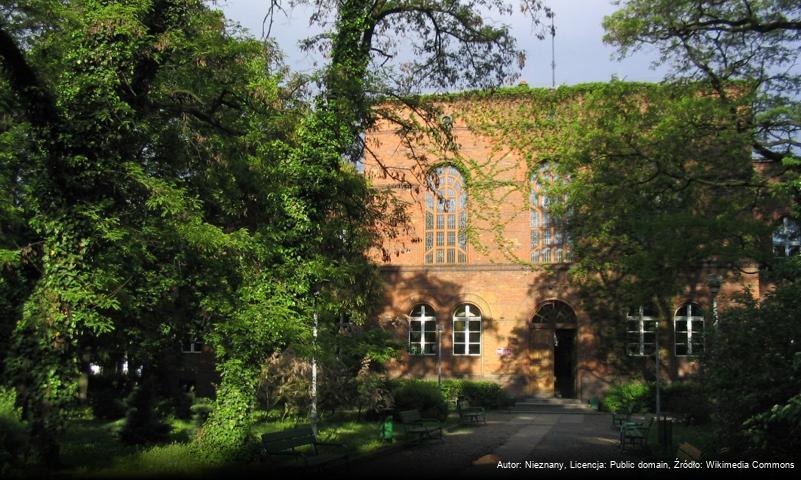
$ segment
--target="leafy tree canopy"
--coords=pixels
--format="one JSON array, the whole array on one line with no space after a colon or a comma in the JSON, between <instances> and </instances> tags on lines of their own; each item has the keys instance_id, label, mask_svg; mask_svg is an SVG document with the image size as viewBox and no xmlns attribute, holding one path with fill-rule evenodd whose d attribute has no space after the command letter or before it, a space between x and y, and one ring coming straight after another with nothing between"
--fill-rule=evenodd
<instances>
[{"instance_id":1,"label":"leafy tree canopy","mask_svg":"<svg viewBox=\"0 0 801 480\"><path fill-rule=\"evenodd\" d=\"M724 103L734 96L753 96L752 140L751 145L755 158L784 165L779 171L784 181L783 188L793 195L796 210L801 203L799 172L801 165L800 148L801 116L801 71L798 66L801 36L801 5L791 0L752 1L748 0L726 1L691 0L670 1L664 0L627 0L620 2L622 8L604 20L605 41L618 47L621 57L630 55L645 46L656 46L661 54L659 63L671 65L674 77L688 77L709 82ZM733 81L739 82L733 91L730 85Z\"/></svg>"}]
</instances>

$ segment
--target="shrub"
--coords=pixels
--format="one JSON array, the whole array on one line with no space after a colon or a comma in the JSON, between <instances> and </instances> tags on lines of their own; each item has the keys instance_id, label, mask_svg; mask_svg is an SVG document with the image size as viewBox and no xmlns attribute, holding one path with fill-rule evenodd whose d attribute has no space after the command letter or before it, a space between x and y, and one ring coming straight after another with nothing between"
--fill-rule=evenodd
<instances>
[{"instance_id":1,"label":"shrub","mask_svg":"<svg viewBox=\"0 0 801 480\"><path fill-rule=\"evenodd\" d=\"M20 409L16 407L16 391L12 388L8 388L0 387L0 477L4 477L11 474L11 469L19 465L23 462L23 455L27 447L28 441L27 429L25 423L22 421Z\"/></svg>"},{"instance_id":2,"label":"shrub","mask_svg":"<svg viewBox=\"0 0 801 480\"><path fill-rule=\"evenodd\" d=\"M459 398L463 398L467 400L471 406L480 406L493 409L506 407L513 404L514 400L500 385L494 382L488 381L454 380L444 380L442 384L441 388L446 399L451 405L455 405Z\"/></svg>"},{"instance_id":3,"label":"shrub","mask_svg":"<svg viewBox=\"0 0 801 480\"><path fill-rule=\"evenodd\" d=\"M778 455L785 447L798 445L801 417L797 398L801 381L801 324L798 313L801 309L801 281L796 280L777 287L760 302L745 295L739 299L740 304L721 312L719 326L709 337L704 369L704 384L714 405L714 420L717 436L723 444L737 454L768 457Z\"/></svg>"},{"instance_id":4,"label":"shrub","mask_svg":"<svg viewBox=\"0 0 801 480\"><path fill-rule=\"evenodd\" d=\"M431 417L443 420L447 417L448 411L448 406L442 392L436 383L417 380L401 382L393 392L394 402L396 411L410 410L415 409L419 410L423 417Z\"/></svg>"},{"instance_id":5,"label":"shrub","mask_svg":"<svg viewBox=\"0 0 801 480\"><path fill-rule=\"evenodd\" d=\"M136 386L128 399L128 409L124 426L120 432L120 439L126 443L135 444L142 444L167 440L171 425L161 421L156 412L154 395L151 387L146 381Z\"/></svg>"},{"instance_id":6,"label":"shrub","mask_svg":"<svg viewBox=\"0 0 801 480\"><path fill-rule=\"evenodd\" d=\"M515 402L500 385L494 382L486 381L462 381L462 396L467 399L471 406L481 406L487 408L501 408L511 405Z\"/></svg>"},{"instance_id":7,"label":"shrub","mask_svg":"<svg viewBox=\"0 0 801 480\"><path fill-rule=\"evenodd\" d=\"M650 385L638 380L632 381L612 386L606 393L603 399L603 404L606 409L614 413L626 412L627 413L640 413L648 410L652 403L653 393Z\"/></svg>"},{"instance_id":8,"label":"shrub","mask_svg":"<svg viewBox=\"0 0 801 480\"><path fill-rule=\"evenodd\" d=\"M308 412L310 403L311 367L309 362L296 356L291 349L281 352L275 352L266 360L261 372L257 394L257 398L262 409L269 410L278 407L282 408L283 412L282 418L304 415Z\"/></svg>"},{"instance_id":9,"label":"shrub","mask_svg":"<svg viewBox=\"0 0 801 480\"><path fill-rule=\"evenodd\" d=\"M709 421L712 411L712 406L706 395L702 386L698 383L694 381L685 381L681 382L675 382L665 387L662 392L662 408L666 411L678 413L686 415L689 421L696 423L705 423Z\"/></svg>"},{"instance_id":10,"label":"shrub","mask_svg":"<svg viewBox=\"0 0 801 480\"><path fill-rule=\"evenodd\" d=\"M359 410L359 414L367 413L370 418L376 418L385 411L392 408L394 404L394 400L386 376L375 372L371 371L371 359L365 358L359 371L356 378L357 392L357 405Z\"/></svg>"},{"instance_id":11,"label":"shrub","mask_svg":"<svg viewBox=\"0 0 801 480\"><path fill-rule=\"evenodd\" d=\"M88 390L88 401L96 418L106 420L113 420L121 418L126 415L126 410L125 399L130 393L130 389L128 386L128 381L125 377L118 375L111 375L105 374L90 376Z\"/></svg>"}]
</instances>

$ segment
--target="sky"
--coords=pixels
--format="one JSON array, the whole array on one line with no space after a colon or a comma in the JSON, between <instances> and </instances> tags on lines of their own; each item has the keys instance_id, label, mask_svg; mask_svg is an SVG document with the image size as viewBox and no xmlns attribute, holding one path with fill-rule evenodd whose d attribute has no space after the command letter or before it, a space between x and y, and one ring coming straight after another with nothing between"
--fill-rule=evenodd
<instances>
[{"instance_id":1,"label":"sky","mask_svg":"<svg viewBox=\"0 0 801 480\"><path fill-rule=\"evenodd\" d=\"M554 10L556 33L555 44L556 86L609 80L614 76L621 80L657 82L663 78L665 69L653 71L651 64L656 55L654 51L643 51L621 61L614 59L615 50L602 42L603 30L601 24L603 17L615 11L616 7L610 0L547 0L547 4ZM518 14L496 19L496 23L504 23L510 26L519 46L526 51L526 64L521 73L520 79L533 87L551 87L551 39L538 40L535 36L529 19ZM315 33L309 26L309 11L298 7L287 10L287 15L278 14L274 22L271 36L276 39L287 58L287 62L293 70L308 73L315 69L315 61L322 62L322 57L301 52L297 45L300 40ZM262 35L262 22L267 11L268 0L224 0L217 2L228 18L239 23L257 37Z\"/></svg>"}]
</instances>

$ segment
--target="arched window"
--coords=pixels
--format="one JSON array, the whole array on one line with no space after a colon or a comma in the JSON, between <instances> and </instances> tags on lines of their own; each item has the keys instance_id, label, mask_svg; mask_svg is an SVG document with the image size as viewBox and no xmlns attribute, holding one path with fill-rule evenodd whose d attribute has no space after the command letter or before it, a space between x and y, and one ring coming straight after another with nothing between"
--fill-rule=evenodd
<instances>
[{"instance_id":1,"label":"arched window","mask_svg":"<svg viewBox=\"0 0 801 480\"><path fill-rule=\"evenodd\" d=\"M413 308L410 314L409 327L409 351L410 355L434 355L437 351L437 331L436 316L434 311L430 306L423 304L419 304Z\"/></svg>"},{"instance_id":2,"label":"arched window","mask_svg":"<svg viewBox=\"0 0 801 480\"><path fill-rule=\"evenodd\" d=\"M650 306L639 306L630 309L627 316L627 354L631 356L646 356L653 355L655 351L655 338L657 327L657 313L654 307Z\"/></svg>"},{"instance_id":3,"label":"arched window","mask_svg":"<svg viewBox=\"0 0 801 480\"><path fill-rule=\"evenodd\" d=\"M574 326L576 323L576 317L572 308L567 304L558 300L550 300L543 303L539 308L533 319L533 323L535 327L546 328L554 328L558 325L565 326Z\"/></svg>"},{"instance_id":4,"label":"arched window","mask_svg":"<svg viewBox=\"0 0 801 480\"><path fill-rule=\"evenodd\" d=\"M773 250L775 256L793 256L801 253L801 228L797 223L784 216L782 223L774 232L772 236Z\"/></svg>"},{"instance_id":5,"label":"arched window","mask_svg":"<svg viewBox=\"0 0 801 480\"><path fill-rule=\"evenodd\" d=\"M569 242L564 231L564 225L560 218L552 216L548 209L549 201L547 188L558 179L550 162L542 162L537 172L531 175L530 217L531 229L530 242L532 263L558 263L570 261L570 255Z\"/></svg>"},{"instance_id":6,"label":"arched window","mask_svg":"<svg viewBox=\"0 0 801 480\"><path fill-rule=\"evenodd\" d=\"M704 344L704 319L703 312L697 304L690 302L686 302L676 312L674 319L675 345L675 356L689 356L698 355L703 352Z\"/></svg>"},{"instance_id":7,"label":"arched window","mask_svg":"<svg viewBox=\"0 0 801 480\"><path fill-rule=\"evenodd\" d=\"M425 200L425 264L466 264L467 195L461 175L457 169L451 166L437 168L428 178L429 189L426 193Z\"/></svg>"},{"instance_id":8,"label":"arched window","mask_svg":"<svg viewBox=\"0 0 801 480\"><path fill-rule=\"evenodd\" d=\"M469 304L463 304L456 308L453 318L453 355L472 355L476 356L481 354L481 341L482 321L481 312L475 305Z\"/></svg>"}]
</instances>

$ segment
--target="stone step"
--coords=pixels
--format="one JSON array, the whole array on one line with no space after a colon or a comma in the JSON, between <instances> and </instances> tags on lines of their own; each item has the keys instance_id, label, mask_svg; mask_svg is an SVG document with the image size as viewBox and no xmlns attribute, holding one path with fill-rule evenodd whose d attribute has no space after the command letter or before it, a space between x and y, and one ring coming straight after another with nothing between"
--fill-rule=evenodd
<instances>
[{"instance_id":1,"label":"stone step","mask_svg":"<svg viewBox=\"0 0 801 480\"><path fill-rule=\"evenodd\" d=\"M520 399L515 403L519 404L525 404L548 405L585 405L585 402L579 399L571 398L543 397L528 397Z\"/></svg>"},{"instance_id":2,"label":"stone step","mask_svg":"<svg viewBox=\"0 0 801 480\"><path fill-rule=\"evenodd\" d=\"M588 404L578 399L559 398L551 397L528 397L518 401L510 410L511 413L551 413L555 414L568 413L580 413L584 414L599 413Z\"/></svg>"}]
</instances>

